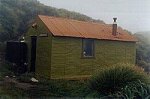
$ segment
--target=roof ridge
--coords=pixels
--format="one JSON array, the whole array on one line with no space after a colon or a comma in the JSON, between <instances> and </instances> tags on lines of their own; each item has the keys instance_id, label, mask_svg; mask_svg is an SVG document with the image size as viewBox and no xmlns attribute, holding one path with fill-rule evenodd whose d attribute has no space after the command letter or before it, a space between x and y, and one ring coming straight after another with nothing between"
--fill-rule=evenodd
<instances>
[{"instance_id":1,"label":"roof ridge","mask_svg":"<svg viewBox=\"0 0 150 99\"><path fill-rule=\"evenodd\" d=\"M52 16L42 15L38 15L39 17L42 16L42 17L46 17L54 19L58 19L67 20L79 22L88 23L92 24L103 25L103 26L108 25L109 27L110 24L101 23L90 21L77 20L75 19L69 18L65 18L56 16Z\"/></svg>"}]
</instances>

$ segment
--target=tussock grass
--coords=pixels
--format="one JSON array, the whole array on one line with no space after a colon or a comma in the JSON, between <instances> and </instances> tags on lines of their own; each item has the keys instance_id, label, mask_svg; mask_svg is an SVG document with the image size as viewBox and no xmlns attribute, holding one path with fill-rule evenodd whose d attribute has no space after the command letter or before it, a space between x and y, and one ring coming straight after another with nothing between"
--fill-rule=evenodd
<instances>
[{"instance_id":1,"label":"tussock grass","mask_svg":"<svg viewBox=\"0 0 150 99\"><path fill-rule=\"evenodd\" d=\"M134 85L137 81L141 81L143 83L147 84L149 83L149 79L147 75L140 69L135 66L128 64L118 64L113 66L112 67L106 68L105 68L97 73L96 75L92 77L89 83L90 88L99 92L100 93L108 94L115 93L122 90L126 86Z\"/></svg>"}]
</instances>

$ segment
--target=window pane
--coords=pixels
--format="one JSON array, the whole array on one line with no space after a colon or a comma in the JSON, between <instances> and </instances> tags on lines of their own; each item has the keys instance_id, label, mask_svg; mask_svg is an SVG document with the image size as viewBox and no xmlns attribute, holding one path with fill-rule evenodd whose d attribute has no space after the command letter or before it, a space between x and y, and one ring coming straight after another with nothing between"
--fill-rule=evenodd
<instances>
[{"instance_id":1,"label":"window pane","mask_svg":"<svg viewBox=\"0 0 150 99\"><path fill-rule=\"evenodd\" d=\"M93 52L94 46L94 41L91 39L83 39L83 56L94 56L94 50Z\"/></svg>"}]
</instances>

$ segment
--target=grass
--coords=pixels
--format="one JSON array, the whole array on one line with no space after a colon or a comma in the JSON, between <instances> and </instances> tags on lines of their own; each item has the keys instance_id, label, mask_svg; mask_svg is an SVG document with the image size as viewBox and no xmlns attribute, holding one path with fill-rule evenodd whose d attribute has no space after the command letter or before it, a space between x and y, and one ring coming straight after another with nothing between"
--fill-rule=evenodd
<instances>
[{"instance_id":1,"label":"grass","mask_svg":"<svg viewBox=\"0 0 150 99\"><path fill-rule=\"evenodd\" d=\"M35 88L28 90L25 92L30 97L36 98L37 97L43 97L43 96L47 97L51 96L52 97L86 97L87 95L87 94L91 93L91 91L88 87L87 85L87 81L75 81L59 80L48 80L43 78L38 80L41 82L35 84L36 86Z\"/></svg>"},{"instance_id":2,"label":"grass","mask_svg":"<svg viewBox=\"0 0 150 99\"><path fill-rule=\"evenodd\" d=\"M33 74L31 73L27 73L16 77L16 79L18 82L30 84L35 86L28 89L24 89L17 87L16 87L15 83L5 83L5 85L1 85L0 88L0 98L8 99L12 99L33 98L43 98L58 97L56 98L64 97L79 98L77 97L84 98L100 98L104 99L121 96L124 97L126 96L126 98L132 96L132 94L128 94L133 92L133 96L138 93L131 91L136 88L128 88L131 86L124 85L127 86L127 87L115 94L109 93L112 91L108 91L108 93L107 95L102 93L102 92L100 93L94 90L91 90L89 86L89 80L74 81L72 80L50 80L42 77L38 78L39 82L38 83L34 83L30 81L31 76L32 77L37 77ZM2 79L1 80L7 75L13 75L13 74L9 68L9 64L2 64L6 66L4 66L0 68L0 75ZM117 69L116 67L115 71L117 71L119 76L115 76L120 78L124 73L123 74L122 69ZM108 69L103 70L103 72L109 72L109 74L114 73L109 71L110 68ZM140 88L138 89L139 93L140 93L144 92ZM132 76L131 75L131 73L125 72L125 73L129 75L128 77ZM104 85L108 83L103 84L102 82L98 83L104 86L102 87L106 87ZM141 94L141 96L145 97L149 97L148 96ZM113 84L110 80L108 84ZM104 78L109 78L105 76ZM143 89L146 90L150 90L148 89ZM96 88L100 88L99 86ZM115 68L113 67L112 67L113 69ZM126 70L125 68L126 72L128 69ZM116 75L117 72L115 72ZM134 72L132 72L132 73L136 73ZM103 76L105 75L100 75ZM142 87L145 88L147 87ZM120 80L119 78L118 80ZM102 91L104 91L103 89ZM131 69L130 71L131 72ZM145 95L145 92L144 93Z\"/></svg>"},{"instance_id":3,"label":"grass","mask_svg":"<svg viewBox=\"0 0 150 99\"><path fill-rule=\"evenodd\" d=\"M16 88L16 84L11 82L3 83L5 84L0 85L0 98L10 99L15 98L13 99L19 98L17 99L24 98L35 98L52 97L88 97L86 96L91 97L92 95L92 93L90 89L88 88L87 83L89 81L79 81L61 80L50 80L45 78L41 78L37 79L40 81L37 83L31 83L30 78L34 76L34 74L30 74L29 73L18 76L17 75L16 80L19 82L30 84L34 85L36 87L32 87L28 89L21 89L17 87ZM3 80L3 77L4 79L6 75L13 75L13 73L8 69L10 68L5 68L9 65L7 64L2 64L6 66L5 67L0 69L1 73L1 80Z\"/></svg>"}]
</instances>

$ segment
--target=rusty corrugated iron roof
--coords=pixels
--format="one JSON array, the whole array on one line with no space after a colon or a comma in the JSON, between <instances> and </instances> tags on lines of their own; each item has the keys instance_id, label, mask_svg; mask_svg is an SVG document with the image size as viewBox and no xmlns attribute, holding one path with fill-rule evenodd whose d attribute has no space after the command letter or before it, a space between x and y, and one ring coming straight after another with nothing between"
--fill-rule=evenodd
<instances>
[{"instance_id":1,"label":"rusty corrugated iron roof","mask_svg":"<svg viewBox=\"0 0 150 99\"><path fill-rule=\"evenodd\" d=\"M40 15L38 17L40 18L47 27L51 33L55 36L62 36L73 37L88 38L101 39L110 40L127 41L137 41L137 40L134 36L129 34L129 33L118 27L117 31L117 33L118 31L117 36L112 35L112 26L107 24L103 24L90 22L79 21L70 19L60 18L53 17Z\"/></svg>"}]
</instances>

